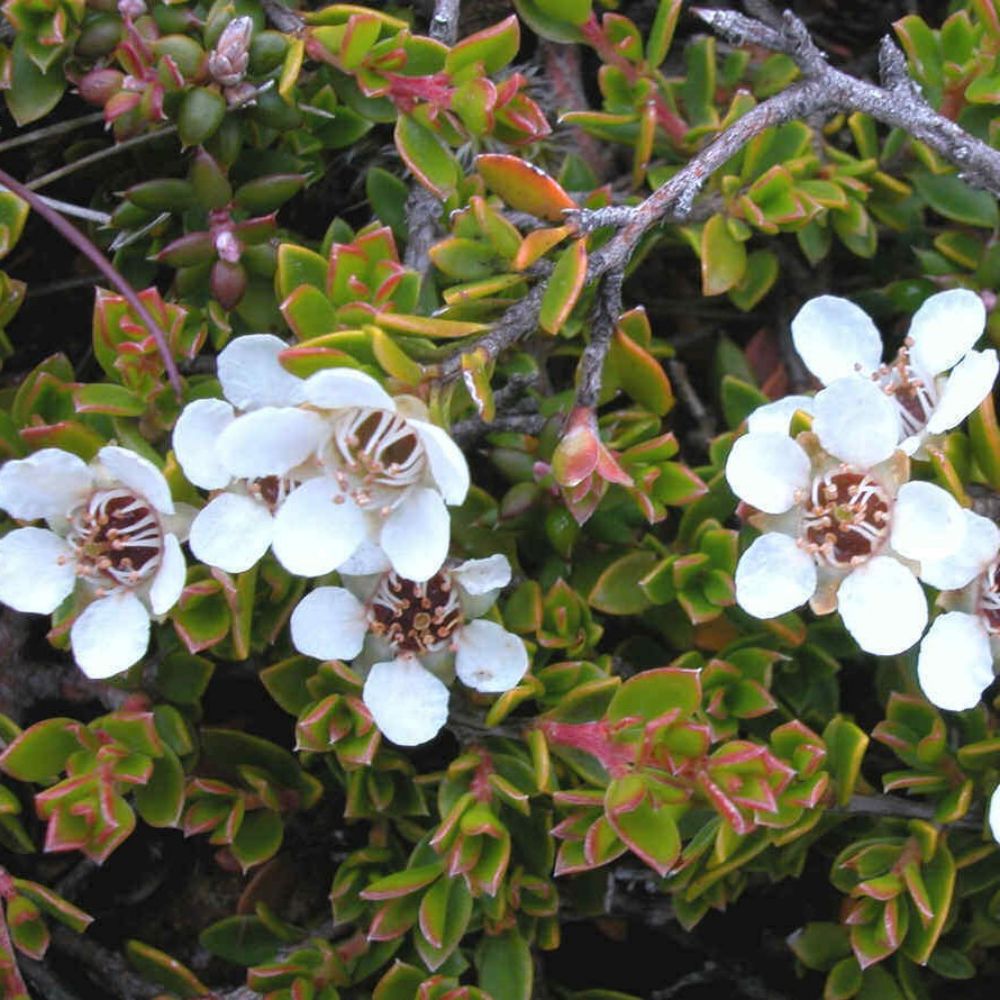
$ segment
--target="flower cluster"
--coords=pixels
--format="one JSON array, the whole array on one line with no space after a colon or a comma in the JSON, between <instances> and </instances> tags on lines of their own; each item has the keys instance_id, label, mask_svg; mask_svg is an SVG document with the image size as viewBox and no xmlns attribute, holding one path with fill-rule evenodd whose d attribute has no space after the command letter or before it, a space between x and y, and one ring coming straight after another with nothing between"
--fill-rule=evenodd
<instances>
[{"instance_id":1,"label":"flower cluster","mask_svg":"<svg viewBox=\"0 0 1000 1000\"><path fill-rule=\"evenodd\" d=\"M962 509L952 495L932 483L911 479L911 459L928 458L940 435L959 424L991 390L998 368L996 350L972 350L986 323L981 298L963 289L931 295L915 314L903 347L892 364L881 364L882 340L868 315L847 300L825 295L807 302L792 321L793 342L810 370L826 386L813 397L794 396L760 407L748 419L748 433L734 443L725 473L737 497L756 510L749 520L763 532L742 555L735 576L737 603L759 618L774 618L808 601L816 614L839 611L846 628L864 650L885 656L903 652L919 641L928 622L928 602L919 580L943 591L941 603L952 610L935 620L921 646L918 675L928 697L943 708L971 708L992 678L992 637L1000 631L1000 596L997 575L999 533L993 523ZM796 410L811 418L812 430L792 438L789 433Z\"/></svg>"}]
</instances>

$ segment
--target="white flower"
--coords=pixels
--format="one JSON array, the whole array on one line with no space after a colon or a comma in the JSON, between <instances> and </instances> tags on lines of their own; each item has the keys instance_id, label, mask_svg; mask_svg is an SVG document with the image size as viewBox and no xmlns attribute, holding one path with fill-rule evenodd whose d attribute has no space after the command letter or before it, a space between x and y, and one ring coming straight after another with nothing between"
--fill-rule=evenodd
<instances>
[{"instance_id":1,"label":"white flower","mask_svg":"<svg viewBox=\"0 0 1000 1000\"><path fill-rule=\"evenodd\" d=\"M127 449L108 445L89 466L73 454L57 449L44 449L27 458L7 462L0 470L0 506L18 520L46 519L50 528L25 527L15 529L0 539L0 601L19 611L50 614L82 583L84 597L91 601L71 626L70 639L76 662L90 678L103 678L121 672L139 660L147 650L151 616L162 616L178 601L185 582L185 565L177 535L184 532L184 516L176 511L166 480L152 463Z\"/></svg>"},{"instance_id":2,"label":"white flower","mask_svg":"<svg viewBox=\"0 0 1000 1000\"><path fill-rule=\"evenodd\" d=\"M172 439L176 458L189 481L206 490L222 490L197 515L191 527L190 548L198 560L231 573L241 573L257 563L273 543L276 517L291 491L317 472L308 467L325 428L321 417L295 406L304 400L303 381L282 369L277 356L287 345L275 336L263 334L237 337L218 356L218 376L226 399L198 399L186 406L178 419ZM234 442L225 433L237 418L238 411L249 411L254 440L251 446L241 439ZM274 472L260 473L261 462Z\"/></svg>"},{"instance_id":3,"label":"white flower","mask_svg":"<svg viewBox=\"0 0 1000 1000\"><path fill-rule=\"evenodd\" d=\"M222 512L207 514L219 497L204 509L210 523L203 533L199 522L192 531L192 551L205 561L223 568L252 565L270 545L280 562L295 575L318 576L336 569L357 573L377 572L391 567L407 580L427 580L440 568L447 554L451 524L445 505L462 503L469 489L469 472L464 456L445 431L428 422L425 406L411 397L392 398L373 378L351 368L328 369L301 381L283 370L276 357L285 344L266 334L235 339L219 356L219 376L231 406L214 400L191 404L178 424L174 442L180 462L191 481L206 488L225 488L238 479ZM266 517L261 511L267 498L254 491L266 483L277 498ZM237 524L231 520L238 507L245 519ZM232 407L250 411L237 416Z\"/></svg>"},{"instance_id":4,"label":"white flower","mask_svg":"<svg viewBox=\"0 0 1000 1000\"><path fill-rule=\"evenodd\" d=\"M345 578L346 587L319 587L306 596L291 615L292 642L301 653L323 659L355 659L355 667L369 667L362 697L383 735L399 745L415 745L432 739L448 718L448 688L441 678L450 681L454 672L464 684L481 692L503 692L515 686L527 670L528 656L521 640L494 622L480 619L510 579L510 566L505 556L498 555L442 569L424 584L403 579L391 571L374 578Z\"/></svg>"},{"instance_id":5,"label":"white flower","mask_svg":"<svg viewBox=\"0 0 1000 1000\"><path fill-rule=\"evenodd\" d=\"M970 511L964 511L965 531L960 547L947 559L923 564L924 580L942 591L938 602L949 610L935 619L921 645L918 660L918 679L926 697L938 707L958 712L974 707L994 678L993 665L1000 653L1000 531L993 522Z\"/></svg>"},{"instance_id":6,"label":"white flower","mask_svg":"<svg viewBox=\"0 0 1000 1000\"><path fill-rule=\"evenodd\" d=\"M988 819L993 839L1000 843L1000 786L991 795L988 811Z\"/></svg>"},{"instance_id":7,"label":"white flower","mask_svg":"<svg viewBox=\"0 0 1000 1000\"><path fill-rule=\"evenodd\" d=\"M735 577L737 603L760 619L776 617L807 601L818 615L839 609L845 625L862 648L885 656L900 652L917 642L927 622L927 600L914 574L921 561L944 559L957 548L964 533L963 511L949 493L929 483L909 482L907 457L895 449L892 404L870 381L843 378L816 395L815 433L789 438L786 431L751 432L735 442L725 470L730 486L740 498L763 513L750 518L764 532L740 558Z\"/></svg>"},{"instance_id":8,"label":"white flower","mask_svg":"<svg viewBox=\"0 0 1000 1000\"><path fill-rule=\"evenodd\" d=\"M981 298L970 290L956 289L931 295L914 314L904 346L890 365L881 364L883 342L872 320L862 309L846 299L825 295L807 301L792 322L792 339L807 368L826 386L843 377L868 376L894 401L899 422L900 447L908 454L920 454L928 437L949 431L969 415L990 392L999 368L996 350L976 351L971 349L984 330L986 314Z\"/></svg>"}]
</instances>

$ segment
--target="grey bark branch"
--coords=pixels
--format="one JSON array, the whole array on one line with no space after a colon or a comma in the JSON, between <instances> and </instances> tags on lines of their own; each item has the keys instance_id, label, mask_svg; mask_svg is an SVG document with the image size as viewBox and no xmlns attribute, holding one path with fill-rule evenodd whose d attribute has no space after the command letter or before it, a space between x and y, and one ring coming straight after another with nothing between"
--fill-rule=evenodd
<instances>
[{"instance_id":1,"label":"grey bark branch","mask_svg":"<svg viewBox=\"0 0 1000 1000\"><path fill-rule=\"evenodd\" d=\"M1000 197L1000 153L931 108L906 70L905 58L889 37L883 40L880 51L881 86L858 79L830 66L799 18L787 11L780 17L762 0L747 4L758 17L748 17L735 11L693 9L715 31L736 44L754 44L789 55L798 65L803 79L756 106L723 131L641 204L631 209L604 210L604 214L572 213L582 231L609 224L620 227L615 237L590 257L586 282L593 283L612 270L623 270L642 237L652 228L671 219L686 219L692 211L695 197L711 175L767 128L816 115L861 111L883 124L900 128L958 167L963 179ZM525 298L507 310L487 333L468 349L483 348L492 358L535 331L544 285L539 285ZM449 380L461 374L460 353L441 365L440 376Z\"/></svg>"}]
</instances>

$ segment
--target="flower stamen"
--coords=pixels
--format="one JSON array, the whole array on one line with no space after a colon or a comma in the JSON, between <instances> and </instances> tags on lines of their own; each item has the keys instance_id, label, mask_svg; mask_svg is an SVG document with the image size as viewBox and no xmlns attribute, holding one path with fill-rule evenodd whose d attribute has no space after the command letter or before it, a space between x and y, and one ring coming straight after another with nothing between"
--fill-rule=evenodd
<instances>
[{"instance_id":1,"label":"flower stamen","mask_svg":"<svg viewBox=\"0 0 1000 1000\"><path fill-rule=\"evenodd\" d=\"M911 364L910 351L911 340L900 349L894 362L890 365L883 365L871 376L896 405L904 434L908 436L917 434L925 428L938 402L936 388L932 379L926 379L920 376Z\"/></svg>"},{"instance_id":2,"label":"flower stamen","mask_svg":"<svg viewBox=\"0 0 1000 1000\"><path fill-rule=\"evenodd\" d=\"M802 532L798 543L819 559L834 567L858 566L881 549L889 534L889 500L880 485L868 473L861 473L843 465L814 479L809 497L805 504Z\"/></svg>"},{"instance_id":3,"label":"flower stamen","mask_svg":"<svg viewBox=\"0 0 1000 1000\"><path fill-rule=\"evenodd\" d=\"M986 569L980 578L981 582L978 611L990 635L1000 635L1000 559L995 559Z\"/></svg>"},{"instance_id":4,"label":"flower stamen","mask_svg":"<svg viewBox=\"0 0 1000 1000\"><path fill-rule=\"evenodd\" d=\"M457 590L446 573L440 572L425 583L417 583L401 578L393 571L382 576L370 605L370 628L373 633L381 636L402 652L419 654L438 650L447 644L451 636L463 623L464 619Z\"/></svg>"}]
</instances>

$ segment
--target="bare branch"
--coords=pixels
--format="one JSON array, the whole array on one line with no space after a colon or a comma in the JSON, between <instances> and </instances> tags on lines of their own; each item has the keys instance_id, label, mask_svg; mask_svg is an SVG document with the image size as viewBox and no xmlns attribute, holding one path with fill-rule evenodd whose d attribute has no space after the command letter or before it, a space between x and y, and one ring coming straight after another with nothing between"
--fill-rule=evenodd
<instances>
[{"instance_id":1,"label":"bare branch","mask_svg":"<svg viewBox=\"0 0 1000 1000\"><path fill-rule=\"evenodd\" d=\"M579 407L592 408L596 406L601 391L603 366L612 341L617 321L622 309L622 293L623 271L615 270L606 274L600 287L592 321L590 339L583 351L578 370L578 382L575 405Z\"/></svg>"},{"instance_id":2,"label":"bare branch","mask_svg":"<svg viewBox=\"0 0 1000 1000\"><path fill-rule=\"evenodd\" d=\"M434 39L450 46L454 45L458 37L460 6L460 0L435 0L434 11L429 28L429 36Z\"/></svg>"}]
</instances>

